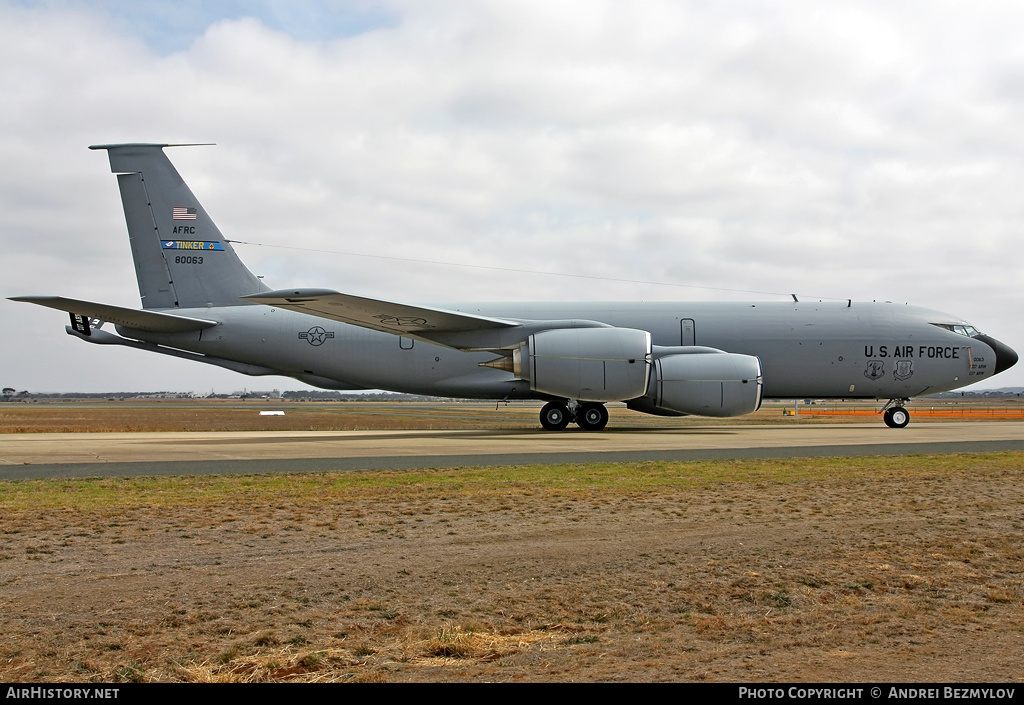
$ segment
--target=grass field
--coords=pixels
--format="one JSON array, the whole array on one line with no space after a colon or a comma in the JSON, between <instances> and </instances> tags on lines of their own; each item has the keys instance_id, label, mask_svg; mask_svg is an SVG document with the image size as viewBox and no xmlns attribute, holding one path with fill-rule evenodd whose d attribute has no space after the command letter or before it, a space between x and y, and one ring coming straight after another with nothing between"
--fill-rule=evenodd
<instances>
[{"instance_id":1,"label":"grass field","mask_svg":"<svg viewBox=\"0 0 1024 705\"><path fill-rule=\"evenodd\" d=\"M1011 681L1024 679L1024 548L1024 453L965 455L438 469L424 471L0 482L0 681L596 681Z\"/></svg>"},{"instance_id":2,"label":"grass field","mask_svg":"<svg viewBox=\"0 0 1024 705\"><path fill-rule=\"evenodd\" d=\"M275 402L263 400L155 400L91 401L0 404L0 433L155 431L369 430L408 429L501 429L538 427L539 401L498 404L491 402L407 402L385 403L347 402ZM769 402L756 413L726 421L735 424L853 423L877 418L882 404L858 403L800 404L798 416L785 415L794 409L794 403ZM965 419L1024 420L1024 403L1015 398L996 403L971 400L963 402L920 401L909 406L912 416L933 421L961 421ZM609 404L610 425L622 428L634 428L718 424L724 420L698 417L672 418L650 416L630 411L620 404ZM284 410L285 416L259 416L260 410Z\"/></svg>"}]
</instances>

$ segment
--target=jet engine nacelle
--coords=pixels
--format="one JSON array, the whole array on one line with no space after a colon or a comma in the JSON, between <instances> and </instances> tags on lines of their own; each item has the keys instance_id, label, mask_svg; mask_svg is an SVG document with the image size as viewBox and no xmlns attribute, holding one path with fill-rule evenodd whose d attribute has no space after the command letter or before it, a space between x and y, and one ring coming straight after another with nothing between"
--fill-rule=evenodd
<instances>
[{"instance_id":1,"label":"jet engine nacelle","mask_svg":"<svg viewBox=\"0 0 1024 705\"><path fill-rule=\"evenodd\" d=\"M754 412L760 407L762 396L762 374L760 360L753 356L718 351L667 355L654 360L651 386L645 398L631 401L629 407L650 413L676 413L720 417L738 416Z\"/></svg>"},{"instance_id":2,"label":"jet engine nacelle","mask_svg":"<svg viewBox=\"0 0 1024 705\"><path fill-rule=\"evenodd\" d=\"M547 330L529 336L525 344L513 351L514 374L522 379L529 381L532 390L549 395L582 401L619 401L645 395L649 383L652 342L650 332L632 329L604 327Z\"/></svg>"}]
</instances>

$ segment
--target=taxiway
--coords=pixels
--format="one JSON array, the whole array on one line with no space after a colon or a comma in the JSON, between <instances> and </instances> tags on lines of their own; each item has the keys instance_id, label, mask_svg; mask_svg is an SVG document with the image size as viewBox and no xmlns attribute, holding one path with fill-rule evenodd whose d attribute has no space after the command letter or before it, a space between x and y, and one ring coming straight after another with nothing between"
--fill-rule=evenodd
<instances>
[{"instance_id":1,"label":"taxiway","mask_svg":"<svg viewBox=\"0 0 1024 705\"><path fill-rule=\"evenodd\" d=\"M330 471L470 466L753 458L841 456L1024 450L1024 422L960 422L954 423L916 423L898 431L876 424L727 425L645 429L609 429L601 433L568 432L555 434L534 430L302 431L0 434L0 479Z\"/></svg>"}]
</instances>

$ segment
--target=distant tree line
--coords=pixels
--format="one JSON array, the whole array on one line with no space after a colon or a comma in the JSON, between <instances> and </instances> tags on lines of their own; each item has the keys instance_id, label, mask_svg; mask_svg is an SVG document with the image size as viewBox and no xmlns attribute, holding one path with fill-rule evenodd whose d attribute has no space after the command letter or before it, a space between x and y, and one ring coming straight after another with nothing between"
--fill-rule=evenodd
<instances>
[{"instance_id":1,"label":"distant tree line","mask_svg":"<svg viewBox=\"0 0 1024 705\"><path fill-rule=\"evenodd\" d=\"M279 397L274 393L263 391L236 392L231 394L194 395L189 393L161 391L157 392L69 392L31 393L27 391L17 391L13 388L7 387L2 390L3 401L33 400L82 399L100 399L122 401L127 399L154 398L179 398L240 399L303 401L344 401L367 402L422 401L451 401L451 398L380 392L361 394L319 390L299 390L282 392Z\"/></svg>"}]
</instances>

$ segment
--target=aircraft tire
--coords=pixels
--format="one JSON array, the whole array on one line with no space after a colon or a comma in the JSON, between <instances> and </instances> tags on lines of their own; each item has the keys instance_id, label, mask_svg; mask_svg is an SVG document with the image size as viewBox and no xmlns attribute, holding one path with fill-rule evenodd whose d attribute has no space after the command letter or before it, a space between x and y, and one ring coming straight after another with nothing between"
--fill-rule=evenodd
<instances>
[{"instance_id":1,"label":"aircraft tire","mask_svg":"<svg viewBox=\"0 0 1024 705\"><path fill-rule=\"evenodd\" d=\"M910 418L909 412L903 407L897 406L886 410L883 416L886 425L891 428L904 428L909 424Z\"/></svg>"},{"instance_id":2,"label":"aircraft tire","mask_svg":"<svg viewBox=\"0 0 1024 705\"><path fill-rule=\"evenodd\" d=\"M604 405L596 402L589 402L581 405L576 414L576 422L583 430L590 431L601 431L607 424L609 416L608 412Z\"/></svg>"},{"instance_id":3,"label":"aircraft tire","mask_svg":"<svg viewBox=\"0 0 1024 705\"><path fill-rule=\"evenodd\" d=\"M560 431L566 429L571 417L567 405L562 402L548 402L542 409L540 413L540 422L544 429L550 431Z\"/></svg>"}]
</instances>

